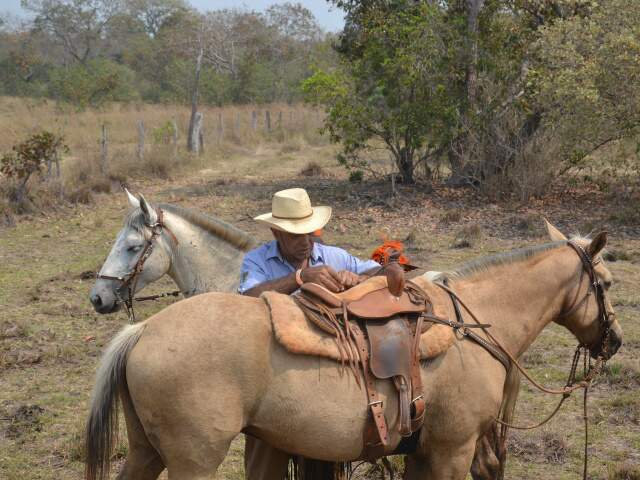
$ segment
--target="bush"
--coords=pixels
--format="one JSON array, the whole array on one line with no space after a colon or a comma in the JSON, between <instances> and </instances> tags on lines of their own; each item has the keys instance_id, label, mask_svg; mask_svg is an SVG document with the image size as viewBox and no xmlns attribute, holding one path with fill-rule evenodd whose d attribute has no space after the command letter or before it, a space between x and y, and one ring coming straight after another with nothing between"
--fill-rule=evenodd
<instances>
[{"instance_id":1,"label":"bush","mask_svg":"<svg viewBox=\"0 0 640 480\"><path fill-rule=\"evenodd\" d=\"M139 98L139 94L135 91L134 84L135 73L127 67L105 59L96 58L84 64L76 64L69 66L56 68L50 72L50 96L67 102L82 108L89 106L99 106L110 101L117 101L126 102L135 100Z\"/></svg>"},{"instance_id":2,"label":"bush","mask_svg":"<svg viewBox=\"0 0 640 480\"><path fill-rule=\"evenodd\" d=\"M12 151L0 157L0 172L16 182L15 188L9 191L9 199L20 206L30 203L28 196L30 178L35 174L40 174L46 165L50 174L53 163L61 152L69 152L63 136L59 136L47 131L42 131L31 136L21 143L12 147Z\"/></svg>"}]
</instances>

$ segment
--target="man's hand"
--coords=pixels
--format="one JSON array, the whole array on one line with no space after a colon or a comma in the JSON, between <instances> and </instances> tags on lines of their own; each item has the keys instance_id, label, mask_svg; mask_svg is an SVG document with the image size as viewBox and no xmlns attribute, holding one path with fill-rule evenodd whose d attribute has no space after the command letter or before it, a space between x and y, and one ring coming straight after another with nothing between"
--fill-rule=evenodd
<instances>
[{"instance_id":1,"label":"man's hand","mask_svg":"<svg viewBox=\"0 0 640 480\"><path fill-rule=\"evenodd\" d=\"M344 273L352 273L350 272L342 271L339 273L329 266L321 265L322 266L309 267L302 270L301 275L303 282L310 282L319 284L333 292L339 292L344 291L346 287L353 286L348 283L352 281L352 279L348 280L345 277Z\"/></svg>"},{"instance_id":2,"label":"man's hand","mask_svg":"<svg viewBox=\"0 0 640 480\"><path fill-rule=\"evenodd\" d=\"M350 288L360 283L360 276L355 273L347 270L343 270L337 273L340 278L340 282L345 289Z\"/></svg>"}]
</instances>

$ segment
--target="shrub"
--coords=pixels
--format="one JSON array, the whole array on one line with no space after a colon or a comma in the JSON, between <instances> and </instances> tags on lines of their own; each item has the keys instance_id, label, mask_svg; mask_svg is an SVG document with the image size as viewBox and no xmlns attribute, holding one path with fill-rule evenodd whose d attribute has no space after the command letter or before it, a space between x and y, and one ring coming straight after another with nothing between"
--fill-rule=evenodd
<instances>
[{"instance_id":1,"label":"shrub","mask_svg":"<svg viewBox=\"0 0 640 480\"><path fill-rule=\"evenodd\" d=\"M301 170L300 175L312 177L314 176L318 176L322 175L323 171L321 166L316 162L315 161L311 161Z\"/></svg>"},{"instance_id":2,"label":"shrub","mask_svg":"<svg viewBox=\"0 0 640 480\"><path fill-rule=\"evenodd\" d=\"M47 131L42 131L31 136L21 143L12 147L12 151L0 157L0 172L9 178L14 179L17 183L16 188L10 194L10 200L19 205L30 203L28 196L30 178L35 174L42 173L43 168L47 165L49 172L53 162L61 152L68 152L69 150L62 137Z\"/></svg>"}]
</instances>

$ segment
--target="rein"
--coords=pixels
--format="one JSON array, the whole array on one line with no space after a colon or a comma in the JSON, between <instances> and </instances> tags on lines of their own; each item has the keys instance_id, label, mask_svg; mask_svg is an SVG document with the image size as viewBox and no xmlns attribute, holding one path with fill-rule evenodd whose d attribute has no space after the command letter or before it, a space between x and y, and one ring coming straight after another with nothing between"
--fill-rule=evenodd
<instances>
[{"instance_id":1,"label":"rein","mask_svg":"<svg viewBox=\"0 0 640 480\"><path fill-rule=\"evenodd\" d=\"M513 365L537 388L544 393L562 395L561 400L551 414L538 424L526 426L513 425L496 418L497 423L506 427L522 430L528 430L537 428L547 423L557 414L565 401L575 390L584 389L583 406L583 416L585 424L585 439L583 480L587 480L588 452L588 414L587 409L588 391L594 378L601 373L606 361L606 356L611 325L610 315L607 311L604 296L604 289L595 272L595 267L599 262L592 259L583 247L572 241L567 241L568 245L578 254L583 266L578 286L582 285L582 280L585 270L588 275L590 283L586 294L580 301L574 301L568 312L560 316L565 317L576 311L590 296L593 288L595 293L599 311L598 316L604 331L600 343L599 353L595 365L591 365L588 346L581 344L577 346L573 357L567 382L563 389L553 389L545 387L536 381L507 349L489 332L485 325L480 322L476 316L454 291L445 284L434 282L451 296L458 321L458 325L464 325L458 303L465 309L476 323L475 327L480 327L485 334L493 344L479 337L473 332L462 330L463 336L468 336L486 349L504 365L507 369L510 365L504 361L502 355L496 355L496 350L508 358L508 362ZM583 357L583 379L576 384L576 374L581 355Z\"/></svg>"},{"instance_id":2,"label":"rein","mask_svg":"<svg viewBox=\"0 0 640 480\"><path fill-rule=\"evenodd\" d=\"M119 303L124 305L127 311L129 322L131 324L136 322L134 307L134 301L141 301L156 300L161 298L183 294L190 294L194 292L183 292L179 290L143 297L133 297L138 278L142 271L146 261L151 255L155 246L154 242L165 230L176 245L180 244L175 235L164 222L163 217L163 211L159 208L155 209L157 216L157 220L155 224L145 224L151 231L151 236L146 242L144 247L133 268L125 274L120 276L113 276L97 273L95 278L100 279L117 281L121 282L120 288L116 289L116 294ZM127 295L124 299L120 296L119 291L122 287L127 289Z\"/></svg>"}]
</instances>

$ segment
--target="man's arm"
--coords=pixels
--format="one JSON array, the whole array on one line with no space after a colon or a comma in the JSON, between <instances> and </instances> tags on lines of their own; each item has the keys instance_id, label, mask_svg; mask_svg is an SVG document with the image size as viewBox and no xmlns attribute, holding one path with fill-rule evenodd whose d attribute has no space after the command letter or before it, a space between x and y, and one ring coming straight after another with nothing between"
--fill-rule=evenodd
<instances>
[{"instance_id":1,"label":"man's arm","mask_svg":"<svg viewBox=\"0 0 640 480\"><path fill-rule=\"evenodd\" d=\"M266 281L249 289L244 292L244 295L256 297L260 296L260 294L266 291L276 291L285 294L290 294L299 288L295 278L295 272L284 277L270 281Z\"/></svg>"},{"instance_id":2,"label":"man's arm","mask_svg":"<svg viewBox=\"0 0 640 480\"><path fill-rule=\"evenodd\" d=\"M321 285L333 292L341 292L352 285L343 282L339 273L329 266L323 265L314 267L310 267L302 269L301 276L302 281L316 283ZM286 294L290 294L299 288L295 278L295 272L281 278L270 281L266 281L245 291L244 295L254 296L256 297L265 291L276 291Z\"/></svg>"}]
</instances>

